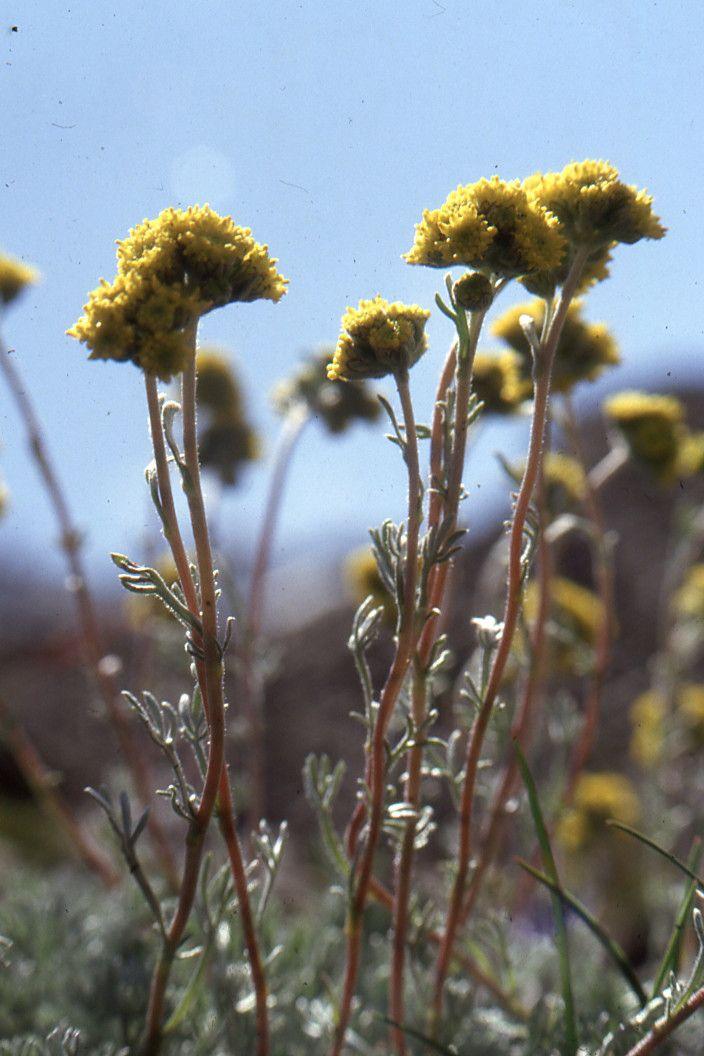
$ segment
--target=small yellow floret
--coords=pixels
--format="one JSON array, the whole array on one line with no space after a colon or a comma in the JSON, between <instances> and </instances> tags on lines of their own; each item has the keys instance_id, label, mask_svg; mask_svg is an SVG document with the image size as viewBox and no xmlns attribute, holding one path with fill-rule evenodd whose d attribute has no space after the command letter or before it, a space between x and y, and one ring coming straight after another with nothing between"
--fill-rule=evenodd
<instances>
[{"instance_id":1,"label":"small yellow floret","mask_svg":"<svg viewBox=\"0 0 704 1056\"><path fill-rule=\"evenodd\" d=\"M0 302L6 305L14 301L27 285L35 284L39 279L39 272L34 268L24 264L20 261L0 253Z\"/></svg>"},{"instance_id":2,"label":"small yellow floret","mask_svg":"<svg viewBox=\"0 0 704 1056\"><path fill-rule=\"evenodd\" d=\"M414 245L404 258L410 263L436 267L460 265L485 271L498 276L511 277L549 270L559 266L564 255L566 244L560 232L557 220L533 197L528 196L518 180L507 182L495 176L453 190L439 209L425 211L422 220L416 227Z\"/></svg>"},{"instance_id":3,"label":"small yellow floret","mask_svg":"<svg viewBox=\"0 0 704 1056\"><path fill-rule=\"evenodd\" d=\"M406 305L400 302L390 303L378 295L374 299L360 301L357 308L348 307L341 320L341 333L326 375L332 381L341 380L346 381L381 377L407 370L415 364L427 349L425 326L430 313L417 305Z\"/></svg>"},{"instance_id":4,"label":"small yellow floret","mask_svg":"<svg viewBox=\"0 0 704 1056\"><path fill-rule=\"evenodd\" d=\"M524 186L529 195L558 218L561 229L569 241L576 245L594 248L608 246L614 243L634 243L644 238L659 239L665 235L665 229L652 209L652 198L645 192L622 182L617 169L608 162L599 160L569 163L561 172L539 173L527 179Z\"/></svg>"}]
</instances>

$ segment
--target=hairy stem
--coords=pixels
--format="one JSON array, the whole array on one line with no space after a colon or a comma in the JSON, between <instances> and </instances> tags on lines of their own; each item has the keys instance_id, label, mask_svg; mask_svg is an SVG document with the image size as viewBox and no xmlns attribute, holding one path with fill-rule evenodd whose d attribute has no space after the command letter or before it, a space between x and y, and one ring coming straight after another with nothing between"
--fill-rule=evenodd
<instances>
[{"instance_id":1,"label":"hairy stem","mask_svg":"<svg viewBox=\"0 0 704 1056\"><path fill-rule=\"evenodd\" d=\"M516 715L511 728L511 740L519 743L525 754L526 744L544 677L547 623L550 609L550 588L552 565L550 550L545 531L545 505L541 502L541 529L538 544L538 604L531 646L531 662ZM489 818L482 837L480 854L469 885L460 920L460 927L464 927L474 908L485 877L498 852L507 817L506 806L517 785L518 773L517 755L511 748L511 754L505 766L503 776L494 797ZM538 492L542 490L539 481Z\"/></svg>"},{"instance_id":2,"label":"hairy stem","mask_svg":"<svg viewBox=\"0 0 704 1056\"><path fill-rule=\"evenodd\" d=\"M520 610L522 571L523 536L530 503L542 462L543 444L549 406L553 362L569 305L576 289L587 254L582 251L577 254L563 288L561 297L543 340L535 365L535 385L533 414L528 452L523 477L515 505L510 534L507 590L501 640L495 655L484 697L468 738L464 778L460 806L460 828L457 866L445 925L444 936L437 959L433 1007L433 1028L438 1026L442 1011L444 987L460 922L472 852L471 829L477 775L484 739L511 648Z\"/></svg>"},{"instance_id":3,"label":"hairy stem","mask_svg":"<svg viewBox=\"0 0 704 1056\"><path fill-rule=\"evenodd\" d=\"M217 639L217 612L214 574L200 480L195 411L195 367L194 362L184 378L184 449L188 480L187 495L195 540L202 597L210 603L199 602L176 513L161 419L156 378L147 374L145 379L164 533L172 551L187 606L192 613L202 619L203 638L194 643L202 658L196 659L196 671L211 735L205 783L199 813L189 827L186 861L178 905L152 982L144 1056L155 1056L161 1045L165 994L172 963L193 904L208 825L216 804L236 889L257 1000L258 1056L266 1056L268 1049L267 993L247 888L246 870L234 823L231 792L224 760L224 709L222 655Z\"/></svg>"},{"instance_id":4,"label":"hairy stem","mask_svg":"<svg viewBox=\"0 0 704 1056\"><path fill-rule=\"evenodd\" d=\"M666 1020L655 1026L653 1030L630 1050L625 1056L648 1056L673 1034L676 1029L704 1005L704 987L698 990L674 1013Z\"/></svg>"},{"instance_id":5,"label":"hairy stem","mask_svg":"<svg viewBox=\"0 0 704 1056\"><path fill-rule=\"evenodd\" d=\"M416 641L416 620L415 603L417 583L418 545L421 515L420 477L417 436L407 370L395 376L405 424L405 458L408 475L408 518L406 536L403 607L394 659L382 692L372 737L369 772L370 802L367 834L355 878L348 914L346 964L340 1008L331 1055L339 1056L343 1048L358 976L364 911L369 893L374 859L381 832L384 804L386 733L414 653Z\"/></svg>"},{"instance_id":6,"label":"hairy stem","mask_svg":"<svg viewBox=\"0 0 704 1056\"><path fill-rule=\"evenodd\" d=\"M105 649L96 608L81 553L81 533L75 524L66 497L50 456L38 417L8 350L0 348L0 365L25 427L30 450L59 526L61 547L67 564L86 661L90 668L121 753L142 806L148 805L151 799L153 784L147 763L137 743L132 726L122 706L120 691L111 664L105 662ZM157 816L150 811L148 828L164 874L173 889L177 884L177 872L170 843Z\"/></svg>"},{"instance_id":7,"label":"hairy stem","mask_svg":"<svg viewBox=\"0 0 704 1056\"><path fill-rule=\"evenodd\" d=\"M442 522L451 533L457 525L468 430L468 410L473 362L484 317L483 313L473 313L468 330L457 347L453 345L444 365L437 391L431 437L430 467L431 481L428 527L437 529ZM427 715L427 679L425 673L437 635L437 619L426 621L417 649L411 699L412 720L418 735L408 753L405 801L415 814L407 822L397 863L394 896L392 957L390 980L390 1017L397 1024L405 1021L404 982L410 895L411 891L418 811L420 807L424 744L420 731ZM454 372L455 400L452 447L445 488L441 479L443 416L442 404L447 394ZM446 561L431 570L429 576L429 610L441 610L450 563ZM392 1042L399 1056L407 1056L406 1037L402 1029L392 1028Z\"/></svg>"}]
</instances>

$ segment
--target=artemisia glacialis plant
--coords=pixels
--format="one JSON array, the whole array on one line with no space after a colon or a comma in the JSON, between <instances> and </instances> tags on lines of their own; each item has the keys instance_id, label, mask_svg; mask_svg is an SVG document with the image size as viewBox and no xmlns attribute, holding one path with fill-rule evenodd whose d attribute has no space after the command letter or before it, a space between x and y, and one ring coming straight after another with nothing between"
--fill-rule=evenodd
<instances>
[{"instance_id":1,"label":"artemisia glacialis plant","mask_svg":"<svg viewBox=\"0 0 704 1056\"><path fill-rule=\"evenodd\" d=\"M659 1047L704 1004L704 929L693 899L699 888L697 844L687 862L660 850L686 877L687 889L656 973L644 981L608 930L570 890L578 863L597 846L609 862L609 841L631 838L659 852L659 843L636 829L644 816L640 795L627 775L594 767L594 748L615 635L614 541L607 529L601 492L630 460L660 488L704 472L704 443L675 397L631 392L612 396L603 408L611 445L602 461L591 465L573 403L573 392L619 362L619 350L606 325L589 321L585 300L592 286L607 279L618 248L665 235L648 194L624 183L612 164L587 161L523 180L483 179L453 190L439 207L424 212L405 260L447 273L434 302L452 331L428 426L416 420L410 372L428 351L426 308L371 294L343 313L336 347L309 356L272 394L283 424L248 590L227 590L216 568L201 475L211 473L229 487L260 450L230 364L217 350L196 347L200 316L227 304L281 299L288 283L251 232L205 206L166 212L135 227L118 246L116 278L99 284L71 332L96 358L134 363L143 373L154 458L145 474L169 555L154 564L113 553L123 585L146 607L159 606L185 635L184 691L177 705L159 700L158 687L126 692L126 699L170 764L173 781L162 791L183 823L183 849L171 878L141 852L148 811L134 813L128 796L94 790L153 921L150 977L134 1052L214 1052L241 1027L244 1050L258 1055L474 1053L643 1056ZM406 470L408 505L403 522L385 521L347 564L348 583L359 602L348 641L360 680L361 724L356 800L346 823L335 806L344 771L325 756L306 760L303 779L335 878L331 906L304 943L307 924L286 921L270 898L285 839L261 820L264 785L262 703L268 667L263 614L273 534L292 453L306 423L316 420L333 436L355 421L374 421L382 408ZM681 765L704 740L704 688L696 682L696 660L702 648L704 517L688 511L670 572L672 586L652 687L632 704L634 766L668 758ZM491 559L505 565L505 590L494 614L463 612L475 641L469 655L455 655L447 633L450 589L463 539L464 470L470 429L482 416L529 416L529 442L523 460L502 463L513 492L507 542ZM534 882L551 896L555 951L514 932L504 919L532 904ZM229 773L226 758L225 664L235 675L229 710L247 729L247 771ZM593 567L590 588L561 573L561 547L573 535L587 542ZM596 1005L581 967L582 944L599 943L610 965ZM560 771L536 782L530 768L558 726ZM0 293L7 303L34 274L1 260ZM690 976L680 976L682 937L691 918L700 947ZM517 283L521 301L495 318L489 330L498 346L483 348L487 316ZM391 650L387 675L377 683L370 658L377 637ZM176 511L174 480L185 493L191 549ZM387 378L397 399L375 398L368 382ZM518 865L503 852L507 833L529 858ZM538 995L548 959L556 964L557 985ZM511 942L520 944L519 987L511 983ZM45 1044L69 1053L77 1039L67 1031ZM570 684L582 687L582 717L569 710ZM206 853L208 832L218 827L223 848ZM192 956L194 972L184 979L182 954ZM158 386L179 383L179 401ZM237 620L221 610L232 598Z\"/></svg>"}]
</instances>

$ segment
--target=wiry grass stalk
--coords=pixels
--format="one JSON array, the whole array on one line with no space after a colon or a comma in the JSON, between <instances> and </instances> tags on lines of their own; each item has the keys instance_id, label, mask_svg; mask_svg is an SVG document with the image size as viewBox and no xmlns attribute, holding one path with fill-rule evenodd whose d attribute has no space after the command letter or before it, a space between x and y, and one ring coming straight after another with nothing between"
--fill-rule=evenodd
<instances>
[{"instance_id":1,"label":"wiry grass stalk","mask_svg":"<svg viewBox=\"0 0 704 1056\"><path fill-rule=\"evenodd\" d=\"M419 531L422 512L420 498L420 476L415 419L408 381L408 371L395 375L405 426L405 458L408 475L408 517L406 535L406 555L404 565L404 586L403 607L394 659L381 695L372 738L370 768L370 802L367 834L354 880L347 922L346 964L340 1008L331 1052L333 1056L339 1056L343 1048L358 976L364 911L368 899L374 861L382 826L384 803L386 748L386 733L415 651L416 639L416 597Z\"/></svg>"},{"instance_id":2,"label":"wiry grass stalk","mask_svg":"<svg viewBox=\"0 0 704 1056\"><path fill-rule=\"evenodd\" d=\"M127 768L142 806L146 806L151 800L153 784L146 758L137 743L133 728L123 707L120 690L111 663L105 663L106 652L95 603L81 553L82 536L74 521L62 486L50 455L38 417L25 387L7 349L0 347L0 365L26 430L29 447L59 527L59 543L68 568L71 593L74 599L85 659L92 674L117 742L121 756ZM156 815L150 812L147 824L160 865L172 889L177 887L177 872L172 849L165 831Z\"/></svg>"},{"instance_id":3,"label":"wiry grass stalk","mask_svg":"<svg viewBox=\"0 0 704 1056\"><path fill-rule=\"evenodd\" d=\"M527 459L510 529L508 577L502 636L494 658L485 694L468 739L464 778L460 807L460 834L457 865L444 931L444 937L437 960L432 1015L435 1028L441 1017L445 982L460 922L472 852L471 829L477 775L483 742L509 655L519 615L521 594L523 536L530 503L542 461L543 445L549 405L553 363L565 319L587 256L585 251L580 251L576 256L564 285L560 299L543 341L535 368L535 385L533 415Z\"/></svg>"}]
</instances>

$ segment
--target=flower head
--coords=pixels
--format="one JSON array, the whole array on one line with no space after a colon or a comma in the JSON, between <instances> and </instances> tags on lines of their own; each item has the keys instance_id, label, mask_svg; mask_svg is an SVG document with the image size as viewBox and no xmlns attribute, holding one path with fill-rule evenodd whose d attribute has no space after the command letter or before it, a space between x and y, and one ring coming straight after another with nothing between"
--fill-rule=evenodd
<instances>
[{"instance_id":1,"label":"flower head","mask_svg":"<svg viewBox=\"0 0 704 1056\"><path fill-rule=\"evenodd\" d=\"M681 585L675 594L673 602L676 613L682 618L696 620L704 620L704 563L697 563L690 567Z\"/></svg>"},{"instance_id":2,"label":"flower head","mask_svg":"<svg viewBox=\"0 0 704 1056\"><path fill-rule=\"evenodd\" d=\"M553 388L559 392L570 391L579 381L596 379L606 367L618 364L620 359L615 340L605 325L600 323L589 323L582 318L581 302L575 300L569 307L558 344L553 372ZM493 325L492 332L512 347L522 357L522 372L525 379L530 379L532 358L530 346L519 320L522 315L528 315L533 319L539 333L543 324L545 309L543 301L536 300L515 306L506 311Z\"/></svg>"},{"instance_id":3,"label":"flower head","mask_svg":"<svg viewBox=\"0 0 704 1056\"><path fill-rule=\"evenodd\" d=\"M685 725L692 741L699 747L704 743L704 685L690 683L682 686L678 694L677 705L677 710Z\"/></svg>"},{"instance_id":4,"label":"flower head","mask_svg":"<svg viewBox=\"0 0 704 1056\"><path fill-rule=\"evenodd\" d=\"M268 299L277 302L285 292L286 281L278 272L266 246L254 242L249 229L238 227L230 217L221 217L207 206L194 206L185 210L167 209L156 218L137 225L124 240L118 243L118 272L112 284L104 281L90 294L83 315L67 333L88 345L93 359L129 360L166 381L184 369L193 347L185 331L205 313L229 303Z\"/></svg>"},{"instance_id":5,"label":"flower head","mask_svg":"<svg viewBox=\"0 0 704 1056\"><path fill-rule=\"evenodd\" d=\"M549 662L552 670L564 674L576 671L580 672L591 663L592 651L604 618L603 603L594 592L564 577L554 576L550 582L550 619L548 627L550 638ZM531 581L527 586L524 597L524 614L530 626L537 618L539 599L537 582ZM517 644L520 652L524 647L520 639Z\"/></svg>"},{"instance_id":6,"label":"flower head","mask_svg":"<svg viewBox=\"0 0 704 1056\"><path fill-rule=\"evenodd\" d=\"M630 716L632 731L630 743L630 755L640 766L646 769L654 765L661 758L665 737L665 721L667 709L665 699L661 693L653 689L642 694L633 701L630 710Z\"/></svg>"},{"instance_id":7,"label":"flower head","mask_svg":"<svg viewBox=\"0 0 704 1056\"><path fill-rule=\"evenodd\" d=\"M37 270L13 258L0 253L0 303L7 305L14 301L27 285L35 284L40 277Z\"/></svg>"},{"instance_id":8,"label":"flower head","mask_svg":"<svg viewBox=\"0 0 704 1056\"><path fill-rule=\"evenodd\" d=\"M548 452L543 461L543 473L547 494L548 506L552 512L558 512L578 506L585 498L587 491L587 481L584 469L580 462L572 457L560 452Z\"/></svg>"},{"instance_id":9,"label":"flower head","mask_svg":"<svg viewBox=\"0 0 704 1056\"><path fill-rule=\"evenodd\" d=\"M664 482L671 480L677 469L682 441L685 435L683 406L675 397L667 395L656 395L632 391L617 394L604 402L604 412L607 418L614 423L624 438L633 458Z\"/></svg>"},{"instance_id":10,"label":"flower head","mask_svg":"<svg viewBox=\"0 0 704 1056\"><path fill-rule=\"evenodd\" d=\"M534 196L529 196L518 181L506 182L495 176L456 188L439 209L425 211L422 220L416 227L414 246L404 257L409 263L444 268L461 265L505 277L512 277L549 270L559 266L563 258L566 245L557 221Z\"/></svg>"},{"instance_id":11,"label":"flower head","mask_svg":"<svg viewBox=\"0 0 704 1056\"><path fill-rule=\"evenodd\" d=\"M581 774L576 784L571 808L565 813L558 826L558 836L563 845L570 850L581 850L603 831L605 823L610 817L632 826L639 820L640 804L636 791L627 777L615 772L604 771Z\"/></svg>"},{"instance_id":12,"label":"flower head","mask_svg":"<svg viewBox=\"0 0 704 1056\"><path fill-rule=\"evenodd\" d=\"M704 432L693 432L684 430L680 444L675 472L676 477L691 477L704 472Z\"/></svg>"},{"instance_id":13,"label":"flower head","mask_svg":"<svg viewBox=\"0 0 704 1056\"><path fill-rule=\"evenodd\" d=\"M505 415L515 413L531 392L530 384L526 384L521 372L521 358L511 349L498 354L479 352L475 354L472 371L472 392L483 404L485 413L491 413Z\"/></svg>"},{"instance_id":14,"label":"flower head","mask_svg":"<svg viewBox=\"0 0 704 1056\"><path fill-rule=\"evenodd\" d=\"M278 383L271 394L275 409L284 416L295 406L304 405L333 434L340 434L355 421L376 421L380 415L381 407L374 393L365 381L354 381L346 382L328 379L327 366L334 353L334 349L325 349L306 357L296 372L289 378Z\"/></svg>"},{"instance_id":15,"label":"flower head","mask_svg":"<svg viewBox=\"0 0 704 1056\"><path fill-rule=\"evenodd\" d=\"M341 332L327 374L330 381L341 380L345 381L376 378L406 370L415 364L428 347L425 326L430 313L416 305L406 305L400 302L390 303L380 296L367 300L361 300L357 308L348 307L341 320Z\"/></svg>"},{"instance_id":16,"label":"flower head","mask_svg":"<svg viewBox=\"0 0 704 1056\"><path fill-rule=\"evenodd\" d=\"M569 164L559 173L536 174L525 181L524 186L529 196L556 217L565 236L574 245L597 248L607 247L614 243L634 243L644 238L657 239L664 237L665 229L652 210L652 198L645 192L622 182L617 169L608 162L599 160L587 160Z\"/></svg>"},{"instance_id":17,"label":"flower head","mask_svg":"<svg viewBox=\"0 0 704 1056\"><path fill-rule=\"evenodd\" d=\"M258 436L246 419L243 394L230 361L219 349L206 347L198 350L196 357L196 396L199 412L199 453L202 466L217 472L223 485L233 485L237 483L242 465L259 458L260 447Z\"/></svg>"}]
</instances>

